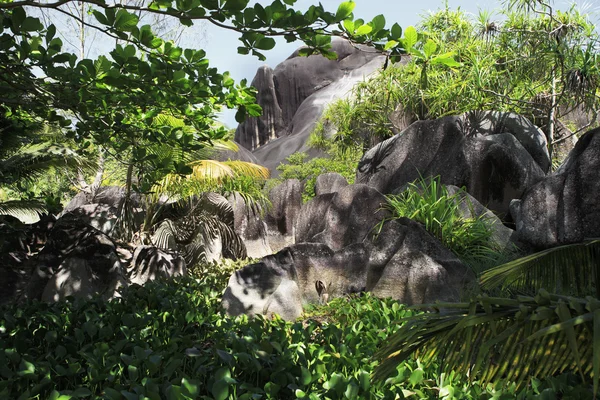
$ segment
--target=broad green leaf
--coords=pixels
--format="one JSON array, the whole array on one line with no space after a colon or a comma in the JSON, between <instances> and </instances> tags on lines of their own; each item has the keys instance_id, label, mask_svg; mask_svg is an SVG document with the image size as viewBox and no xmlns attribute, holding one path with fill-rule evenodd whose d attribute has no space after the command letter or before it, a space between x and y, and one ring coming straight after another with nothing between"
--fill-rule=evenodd
<instances>
[{"instance_id":1,"label":"broad green leaf","mask_svg":"<svg viewBox=\"0 0 600 400\"><path fill-rule=\"evenodd\" d=\"M38 18L31 17L27 16L21 26L21 30L29 32L42 30L44 28Z\"/></svg>"},{"instance_id":2,"label":"broad green leaf","mask_svg":"<svg viewBox=\"0 0 600 400\"><path fill-rule=\"evenodd\" d=\"M357 4L353 1L345 1L340 4L338 8L335 16L336 20L344 20L349 17L352 13L356 5Z\"/></svg>"},{"instance_id":3,"label":"broad green leaf","mask_svg":"<svg viewBox=\"0 0 600 400\"><path fill-rule=\"evenodd\" d=\"M374 29L369 25L362 25L356 30L355 34L358 36L361 36L369 34Z\"/></svg>"},{"instance_id":4,"label":"broad green leaf","mask_svg":"<svg viewBox=\"0 0 600 400\"><path fill-rule=\"evenodd\" d=\"M109 21L103 13L97 10L94 10L93 13L94 16L98 22L104 25L110 25Z\"/></svg>"},{"instance_id":5,"label":"broad green leaf","mask_svg":"<svg viewBox=\"0 0 600 400\"><path fill-rule=\"evenodd\" d=\"M397 46L398 44L399 43L394 40L389 40L384 47L384 50L389 50Z\"/></svg>"},{"instance_id":6,"label":"broad green leaf","mask_svg":"<svg viewBox=\"0 0 600 400\"><path fill-rule=\"evenodd\" d=\"M354 33L355 27L354 28L354 23L351 19L347 19L343 21L343 23L344 29L349 33L351 34Z\"/></svg>"},{"instance_id":7,"label":"broad green leaf","mask_svg":"<svg viewBox=\"0 0 600 400\"><path fill-rule=\"evenodd\" d=\"M391 33L393 38L397 40L400 40L402 36L402 30L401 26L397 23L394 23L394 24L391 29Z\"/></svg>"},{"instance_id":8,"label":"broad green leaf","mask_svg":"<svg viewBox=\"0 0 600 400\"><path fill-rule=\"evenodd\" d=\"M424 373L423 369L419 368L418 368L413 371L412 372L409 379L410 384L413 386L419 385L423 380Z\"/></svg>"},{"instance_id":9,"label":"broad green leaf","mask_svg":"<svg viewBox=\"0 0 600 400\"><path fill-rule=\"evenodd\" d=\"M215 382L212 387L211 392L213 395L215 400L226 400L229 396L229 385L228 381L224 379L220 379Z\"/></svg>"},{"instance_id":10,"label":"broad green leaf","mask_svg":"<svg viewBox=\"0 0 600 400\"><path fill-rule=\"evenodd\" d=\"M403 42L402 42L404 47L406 51L408 51L417 43L418 39L418 35L416 30L414 26L410 26L405 29Z\"/></svg>"},{"instance_id":11,"label":"broad green leaf","mask_svg":"<svg viewBox=\"0 0 600 400\"><path fill-rule=\"evenodd\" d=\"M261 39L255 44L255 47L261 50L270 50L274 48L276 44L275 39L274 39L270 37L265 37Z\"/></svg>"},{"instance_id":12,"label":"broad green leaf","mask_svg":"<svg viewBox=\"0 0 600 400\"><path fill-rule=\"evenodd\" d=\"M434 65L443 65L449 67L460 67L462 64L458 62L454 59L454 54L452 53L444 53L446 54L439 55L431 59L430 63Z\"/></svg>"},{"instance_id":13,"label":"broad green leaf","mask_svg":"<svg viewBox=\"0 0 600 400\"><path fill-rule=\"evenodd\" d=\"M370 24L372 27L373 33L375 33L381 31L385 26L386 22L385 17L381 14L374 17Z\"/></svg>"},{"instance_id":14,"label":"broad green leaf","mask_svg":"<svg viewBox=\"0 0 600 400\"><path fill-rule=\"evenodd\" d=\"M428 39L426 43L423 46L423 51L424 53L426 58L431 58L431 56L435 53L437 49L437 44L433 41L434 40Z\"/></svg>"},{"instance_id":15,"label":"broad green leaf","mask_svg":"<svg viewBox=\"0 0 600 400\"><path fill-rule=\"evenodd\" d=\"M138 16L127 11L123 9L119 9L119 10L116 14L114 26L117 29L124 32L130 32L136 27L139 20Z\"/></svg>"}]
</instances>

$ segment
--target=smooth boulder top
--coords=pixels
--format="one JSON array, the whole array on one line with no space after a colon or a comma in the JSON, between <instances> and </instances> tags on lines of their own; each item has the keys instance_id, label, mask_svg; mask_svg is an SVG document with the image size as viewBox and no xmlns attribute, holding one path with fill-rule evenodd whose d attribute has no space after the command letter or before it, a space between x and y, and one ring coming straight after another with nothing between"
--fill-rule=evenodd
<instances>
[{"instance_id":1,"label":"smooth boulder top","mask_svg":"<svg viewBox=\"0 0 600 400\"><path fill-rule=\"evenodd\" d=\"M513 114L506 114L506 118L501 118L495 113L468 113L458 116L451 116L432 120L416 122L399 134L377 145L365 153L358 166L356 182L368 184L384 194L397 193L408 183L425 176L440 176L441 183L463 187L482 204L503 217L508 216L510 200L520 198L524 191L544 178L549 159L545 150L545 138L542 132L525 122L522 130L518 130L518 126L515 121L524 121ZM497 122L490 127L495 119L514 122L503 125ZM508 132L508 125L513 130Z\"/></svg>"}]
</instances>

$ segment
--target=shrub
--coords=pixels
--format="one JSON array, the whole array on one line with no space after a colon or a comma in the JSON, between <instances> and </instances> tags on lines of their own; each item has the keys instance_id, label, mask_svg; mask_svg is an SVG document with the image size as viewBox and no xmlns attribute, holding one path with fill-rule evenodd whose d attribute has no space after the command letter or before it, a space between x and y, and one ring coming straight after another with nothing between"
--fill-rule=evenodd
<instances>
[{"instance_id":1,"label":"shrub","mask_svg":"<svg viewBox=\"0 0 600 400\"><path fill-rule=\"evenodd\" d=\"M306 153L295 153L286 158L287 164L282 164L276 168L280 173L280 178L278 182L285 179L298 179L304 183L303 201L306 202L315 196L315 186L317 177L322 174L330 172L336 172L343 176L350 184L354 183L358 163L360 156L354 153L350 154L345 157L332 155L331 158L314 158L310 160L306 160L308 156Z\"/></svg>"},{"instance_id":2,"label":"shrub","mask_svg":"<svg viewBox=\"0 0 600 400\"><path fill-rule=\"evenodd\" d=\"M405 191L398 195L386 195L388 209L393 213L392 219L407 217L423 224L425 229L438 239L462 260L478 272L479 266L493 263L503 257L492 239L491 222L486 216L465 217L460 208L461 202L468 201L464 189L450 196L446 187L440 184L440 176L432 178L422 178L408 185Z\"/></svg>"},{"instance_id":3,"label":"shrub","mask_svg":"<svg viewBox=\"0 0 600 400\"><path fill-rule=\"evenodd\" d=\"M335 299L329 305L314 309L300 321L290 323L277 318L229 318L220 313L220 297L233 266L210 265L199 268L196 276L132 287L119 299L109 302L99 300L62 302L53 304L34 302L0 308L0 399L50 398L151 399L343 399L442 398L475 399L533 398L542 392L545 396L565 391L565 397L579 398L576 390L583 391L575 376L569 375L545 381L533 380L531 389L518 393L499 384L482 386L457 374L437 374L438 364L425 367L415 358L398 365L397 374L384 382L372 382L370 376L377 364L372 357L386 338L400 327L399 321L415 313L392 299L377 299L368 294Z\"/></svg>"}]
</instances>

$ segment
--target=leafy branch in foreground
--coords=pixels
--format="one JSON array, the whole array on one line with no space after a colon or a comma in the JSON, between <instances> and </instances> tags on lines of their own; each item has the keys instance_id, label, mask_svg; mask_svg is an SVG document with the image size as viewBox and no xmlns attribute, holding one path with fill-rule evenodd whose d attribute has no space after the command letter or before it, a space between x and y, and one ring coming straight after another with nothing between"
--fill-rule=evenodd
<instances>
[{"instance_id":1,"label":"leafy branch in foreground","mask_svg":"<svg viewBox=\"0 0 600 400\"><path fill-rule=\"evenodd\" d=\"M432 306L439 312L419 314L402 320L404 324L375 356L382 362L374 374L375 380L381 380L395 373L397 365L415 355L426 365L440 359L443 372L455 371L469 376L471 380L478 380L483 384L495 381L515 382L518 387L523 387L531 377L544 377L571 370L576 371L584 381L593 381L594 395L598 393L600 369L600 300L591 297L580 299L549 294L541 289L535 297L520 297L516 299L495 298L481 296L469 303L441 303Z\"/></svg>"},{"instance_id":2,"label":"leafy branch in foreground","mask_svg":"<svg viewBox=\"0 0 600 400\"><path fill-rule=\"evenodd\" d=\"M595 293L596 297L600 300L600 239L591 239L585 242L560 246L532 254L493 268L482 274L481 281L482 288L487 290L499 287L519 291L535 291L543 288L570 295L583 296Z\"/></svg>"}]
</instances>

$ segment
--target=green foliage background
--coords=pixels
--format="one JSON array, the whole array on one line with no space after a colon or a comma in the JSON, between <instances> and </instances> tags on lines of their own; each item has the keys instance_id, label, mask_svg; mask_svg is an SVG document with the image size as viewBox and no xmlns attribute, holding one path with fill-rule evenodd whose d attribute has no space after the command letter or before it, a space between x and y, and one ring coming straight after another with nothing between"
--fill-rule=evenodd
<instances>
[{"instance_id":1,"label":"green foliage background","mask_svg":"<svg viewBox=\"0 0 600 400\"><path fill-rule=\"evenodd\" d=\"M116 399L137 399L141 396L151 399L294 399L391 399L395 398L496 399L540 399L561 394L564 399L589 399L589 390L579 385L576 377L568 374L543 381L535 379L527 390L516 391L514 387L503 387L501 382L483 386L455 373L439 374L437 363L425 367L416 359L410 359L398 366L392 377L382 382L371 381L371 374L378 363L372 357L383 341L402 325L397 322L415 313L395 301L375 298L367 294L334 300L329 305L312 309L298 322L285 322L278 318L228 318L219 311L220 297L229 276L237 265L208 266L193 268L194 276L165 282L153 282L144 287L133 286L124 293L122 298L109 302L99 300L65 302L50 304L35 302L0 309L0 399L26 399L35 397L53 399L87 398Z\"/></svg>"}]
</instances>

